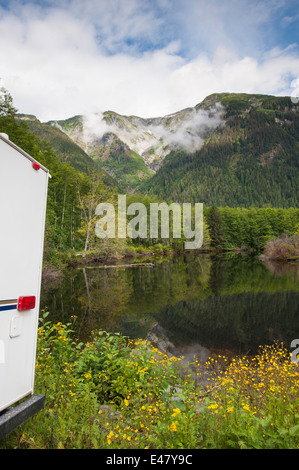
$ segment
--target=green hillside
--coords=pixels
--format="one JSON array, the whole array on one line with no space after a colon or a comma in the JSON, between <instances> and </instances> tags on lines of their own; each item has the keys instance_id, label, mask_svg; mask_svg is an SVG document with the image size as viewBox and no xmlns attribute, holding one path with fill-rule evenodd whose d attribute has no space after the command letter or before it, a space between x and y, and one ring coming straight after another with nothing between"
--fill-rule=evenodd
<instances>
[{"instance_id":1,"label":"green hillside","mask_svg":"<svg viewBox=\"0 0 299 470\"><path fill-rule=\"evenodd\" d=\"M136 152L132 150L117 137L116 135L107 133L102 139L102 145L92 149L90 154L100 167L109 174L117 181L120 188L125 191L133 191L140 183L140 181L148 179L154 174L145 164L142 157Z\"/></svg>"},{"instance_id":2,"label":"green hillside","mask_svg":"<svg viewBox=\"0 0 299 470\"><path fill-rule=\"evenodd\" d=\"M223 93L209 96L198 107L207 109L219 101L225 108L225 125L212 133L205 142L201 149L191 154L180 150L171 152L165 159L160 169L151 180L144 183L141 188L144 193L178 201L202 202L207 205L242 207L269 205L279 207L299 206L299 106L292 103L289 97L280 98L271 96Z\"/></svg>"},{"instance_id":3,"label":"green hillside","mask_svg":"<svg viewBox=\"0 0 299 470\"><path fill-rule=\"evenodd\" d=\"M34 116L22 114L17 114L16 117L17 122L26 124L27 129L33 134L43 141L48 143L52 148L60 161L68 163L77 170L87 173L94 171L101 173L102 180L109 184L115 184L110 176L105 171L101 171L97 164L88 154L63 132L58 128L46 123L42 123Z\"/></svg>"},{"instance_id":4,"label":"green hillside","mask_svg":"<svg viewBox=\"0 0 299 470\"><path fill-rule=\"evenodd\" d=\"M33 133L40 135L52 145L55 150L61 153L67 145L68 159L72 165L81 169L84 165L93 166L100 168L116 182L120 191L131 191L138 186L140 182L151 177L153 173L145 164L142 157L136 152L132 150L113 133L106 133L100 138L91 139L90 141L84 143L83 116L75 116L63 121L51 121L45 124L39 123L39 126L30 122L29 125ZM56 126L61 126L62 131ZM73 148L70 147L72 142ZM60 145L58 149L58 142Z\"/></svg>"}]
</instances>

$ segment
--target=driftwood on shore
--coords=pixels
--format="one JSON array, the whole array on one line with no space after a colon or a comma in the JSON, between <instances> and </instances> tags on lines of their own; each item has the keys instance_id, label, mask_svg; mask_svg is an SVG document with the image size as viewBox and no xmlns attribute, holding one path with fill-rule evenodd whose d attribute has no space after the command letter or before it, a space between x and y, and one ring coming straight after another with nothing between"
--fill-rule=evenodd
<instances>
[{"instance_id":1,"label":"driftwood on shore","mask_svg":"<svg viewBox=\"0 0 299 470\"><path fill-rule=\"evenodd\" d=\"M121 264L111 265L107 265L97 266L100 268L106 269L111 268L115 268L140 267L140 266L145 267L154 267L154 264L152 263L133 263L131 264Z\"/></svg>"}]
</instances>

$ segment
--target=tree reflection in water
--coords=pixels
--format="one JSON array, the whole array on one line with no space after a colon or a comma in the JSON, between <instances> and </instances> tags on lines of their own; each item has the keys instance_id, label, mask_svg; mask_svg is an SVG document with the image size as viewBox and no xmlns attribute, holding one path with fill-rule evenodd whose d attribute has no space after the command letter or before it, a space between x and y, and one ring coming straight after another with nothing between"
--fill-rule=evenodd
<instances>
[{"instance_id":1,"label":"tree reflection in water","mask_svg":"<svg viewBox=\"0 0 299 470\"><path fill-rule=\"evenodd\" d=\"M263 263L255 256L243 255L228 255L214 256L205 254L197 255L191 254L158 263L153 267L146 267L107 269L100 267L92 267L80 269L69 269L56 285L43 285L41 307L49 310L51 320L67 322L73 315L77 316L76 325L76 334L83 340L87 340L92 330L99 329L116 332L135 338L145 338L151 327L157 323L162 326L170 341L178 348L189 348L193 345L219 350L228 349L240 353L255 352L259 345L269 344L276 340L283 341L287 347L294 338L299 338L299 266L290 264Z\"/></svg>"}]
</instances>

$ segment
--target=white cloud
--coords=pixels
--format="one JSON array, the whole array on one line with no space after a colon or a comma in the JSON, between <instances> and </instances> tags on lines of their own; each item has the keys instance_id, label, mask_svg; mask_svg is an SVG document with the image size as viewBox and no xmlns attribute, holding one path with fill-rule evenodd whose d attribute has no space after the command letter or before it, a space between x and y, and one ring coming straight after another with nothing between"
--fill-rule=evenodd
<instances>
[{"instance_id":1,"label":"white cloud","mask_svg":"<svg viewBox=\"0 0 299 470\"><path fill-rule=\"evenodd\" d=\"M242 0L240 8L235 1L229 10L227 2L207 2L191 0L185 16L181 0L174 0L177 9L171 8L174 3L167 0L154 0L152 9L149 1L129 0L90 0L83 2L79 0L54 1L48 10L40 6L15 2L10 11L0 10L0 51L1 57L0 76L13 97L15 106L22 112L34 114L43 121L66 118L78 114L93 113L110 109L122 114L134 114L143 117L152 117L165 115L187 107L193 107L209 94L222 91L292 95L291 82L299 76L299 58L296 54L296 47L283 49L277 47L267 51L262 46L256 56L252 53L242 55L235 42L239 34L243 43L256 44L251 31L257 32L257 25L267 20L270 14L266 7L269 3L253 2L250 9L246 11L247 0ZM234 25L231 37L228 30L243 7L246 17L240 17L240 25ZM191 43L195 45L192 56L181 55L181 51ZM216 9L217 5L223 5L220 11L226 20L233 12L232 7L237 8L233 18L227 24ZM254 15L259 11L259 19L254 27ZM161 12L171 15L168 22ZM196 20L200 20L200 28L196 28ZM270 3L278 8L279 1ZM207 53L201 48L208 44ZM242 26L246 35L242 36ZM151 46L147 51L146 44Z\"/></svg>"},{"instance_id":2,"label":"white cloud","mask_svg":"<svg viewBox=\"0 0 299 470\"><path fill-rule=\"evenodd\" d=\"M223 124L223 108L218 102L215 107L209 110L200 110L192 109L183 117L177 122L177 125L173 124L172 128L170 128L163 122L148 127L157 140L163 139L163 143L171 147L177 148L183 148L190 152L193 152L201 147L208 132L215 129Z\"/></svg>"},{"instance_id":3,"label":"white cloud","mask_svg":"<svg viewBox=\"0 0 299 470\"><path fill-rule=\"evenodd\" d=\"M292 91L291 95L291 99L293 103L297 104L299 101L299 75L296 79L291 82Z\"/></svg>"},{"instance_id":4,"label":"white cloud","mask_svg":"<svg viewBox=\"0 0 299 470\"><path fill-rule=\"evenodd\" d=\"M87 143L91 142L96 138L101 139L106 132L112 132L111 127L110 129L103 117L103 113L88 113L83 116L83 141Z\"/></svg>"}]
</instances>

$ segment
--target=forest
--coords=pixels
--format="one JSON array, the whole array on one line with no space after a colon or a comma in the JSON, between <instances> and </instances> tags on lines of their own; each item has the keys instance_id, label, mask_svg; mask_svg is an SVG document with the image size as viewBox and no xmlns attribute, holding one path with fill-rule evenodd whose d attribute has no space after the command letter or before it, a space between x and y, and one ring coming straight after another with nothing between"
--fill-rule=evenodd
<instances>
[{"instance_id":1,"label":"forest","mask_svg":"<svg viewBox=\"0 0 299 470\"><path fill-rule=\"evenodd\" d=\"M226 125L211 134L202 147L192 154L179 150L173 151L166 157L160 170L149 180L142 185L142 189L163 198L187 202L201 202L207 205L238 207L244 207L269 205L273 207L297 207L299 195L299 147L298 143L299 121L298 109L288 97L280 98L262 95L221 94L206 98L220 101L225 108L225 117Z\"/></svg>"},{"instance_id":2,"label":"forest","mask_svg":"<svg viewBox=\"0 0 299 470\"><path fill-rule=\"evenodd\" d=\"M46 141L31 132L26 122L16 118L17 111L14 107L12 97L5 89L0 100L0 131L7 134L12 141L49 169L52 177L49 184L44 257L46 263L59 264L63 258L66 261L79 253L85 257L88 252L122 255L131 250L145 250L153 246L181 251L184 240L168 239L102 240L95 237L94 228L96 222L95 209L100 202L110 202L117 205L117 197L119 190L117 183L90 159L85 165L74 163L70 157L68 161L59 149L54 150ZM299 210L295 204L297 200L292 190L297 184L295 170L285 171L283 175L278 171L272 171L268 179L266 172L261 180L251 167L244 164L238 184L248 191L247 207L234 207L237 201L242 202L237 196L238 192L229 179L225 180L220 174L217 180L216 170L210 169L214 177L213 189L205 184L205 178L200 174L205 191L217 194L217 184L221 184L224 189L233 199L227 198L233 203L223 206L221 198L214 197L217 204L204 204L204 249L212 248L229 250L238 249L262 250L268 240L285 235L292 236L299 232ZM193 173L195 180L198 166L195 155L194 159L189 158L189 170L185 175L180 174L187 169L182 156L182 165L175 170L176 159L174 158L169 169L169 178L173 181L180 176L179 188L184 184L184 178ZM149 207L150 202L163 202L164 185L154 194L156 182L148 195L142 191L127 195L128 203L138 201ZM273 192L273 197L268 206L251 205L251 195L260 193L260 184L269 186ZM222 147L223 154L214 153L214 158L220 161L229 151L230 147L241 145L240 140ZM288 190L290 195L288 199L280 199ZM264 145L264 140L257 140L254 145ZM202 159L208 150L206 146L201 152ZM186 180L190 191L192 192L192 184ZM174 198L168 198L167 203L171 202ZM168 167L165 163L163 172ZM214 145L210 143L208 148Z\"/></svg>"}]
</instances>

